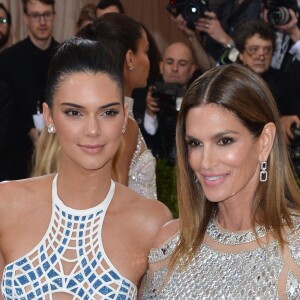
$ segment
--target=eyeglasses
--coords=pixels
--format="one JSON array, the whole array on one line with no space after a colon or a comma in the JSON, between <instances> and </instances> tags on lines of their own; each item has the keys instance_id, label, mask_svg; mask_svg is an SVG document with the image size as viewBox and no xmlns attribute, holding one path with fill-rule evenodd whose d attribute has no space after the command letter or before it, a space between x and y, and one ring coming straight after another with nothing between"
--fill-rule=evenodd
<instances>
[{"instance_id":1,"label":"eyeglasses","mask_svg":"<svg viewBox=\"0 0 300 300\"><path fill-rule=\"evenodd\" d=\"M8 25L8 21L7 18L1 17L0 18L0 25Z\"/></svg>"},{"instance_id":2,"label":"eyeglasses","mask_svg":"<svg viewBox=\"0 0 300 300\"><path fill-rule=\"evenodd\" d=\"M51 21L53 19L54 13L52 12L46 12L42 14L36 13L31 13L26 15L34 22L39 22L41 19L42 18L46 21Z\"/></svg>"},{"instance_id":3,"label":"eyeglasses","mask_svg":"<svg viewBox=\"0 0 300 300\"><path fill-rule=\"evenodd\" d=\"M257 56L256 57L260 56L264 56L267 57L272 56L273 52L273 48L274 47L270 46L263 47L254 46L252 47L245 48L245 52L251 57ZM263 50L262 52L260 51L261 49Z\"/></svg>"}]
</instances>

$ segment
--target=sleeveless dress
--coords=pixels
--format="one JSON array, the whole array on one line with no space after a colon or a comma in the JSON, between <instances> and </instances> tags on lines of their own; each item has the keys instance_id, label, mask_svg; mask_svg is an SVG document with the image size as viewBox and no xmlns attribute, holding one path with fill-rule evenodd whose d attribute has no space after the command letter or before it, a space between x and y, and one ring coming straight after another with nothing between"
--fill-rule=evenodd
<instances>
[{"instance_id":1,"label":"sleeveless dress","mask_svg":"<svg viewBox=\"0 0 300 300\"><path fill-rule=\"evenodd\" d=\"M152 154L151 150L147 149L146 143L139 129L138 135L137 144L129 169L128 187L147 198L157 199L156 180L156 160ZM129 117L135 121L133 114L133 99L125 96L125 102L128 106Z\"/></svg>"},{"instance_id":2,"label":"sleeveless dress","mask_svg":"<svg viewBox=\"0 0 300 300\"><path fill-rule=\"evenodd\" d=\"M57 174L53 181L52 190L52 211L51 220L47 232L38 245L28 253L22 257L5 266L2 282L2 292L4 299L14 300L21 299L32 299L36 300L49 299L55 299L55 293L61 293L71 295L73 300L84 299L88 300L105 299L131 300L137 298L137 288L131 281L123 277L111 263L104 250L102 240L102 225L108 207L114 195L115 184L112 180L110 189L104 201L92 208L84 210L77 210L67 207L59 198L57 194Z\"/></svg>"},{"instance_id":3,"label":"sleeveless dress","mask_svg":"<svg viewBox=\"0 0 300 300\"><path fill-rule=\"evenodd\" d=\"M259 244L253 231L229 232L220 228L215 220L211 220L207 228L203 243L196 254L184 269L180 268L183 259L171 274L168 273L168 264L170 257L179 242L179 234L175 235L158 248L150 250L149 258L150 268L146 276L146 281L142 299L177 300L190 300L194 299L209 300L275 300L282 299L295 300L300 299L300 217L293 216L294 230L287 230L285 237L287 242L282 249L272 236L271 232L267 232L264 227L257 227L256 231L261 243Z\"/></svg>"}]
</instances>

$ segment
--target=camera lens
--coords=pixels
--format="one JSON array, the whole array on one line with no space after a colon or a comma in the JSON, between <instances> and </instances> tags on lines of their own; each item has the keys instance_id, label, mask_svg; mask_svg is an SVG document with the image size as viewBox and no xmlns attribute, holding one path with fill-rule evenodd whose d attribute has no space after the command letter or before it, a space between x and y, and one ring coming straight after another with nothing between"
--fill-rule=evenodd
<instances>
[{"instance_id":1,"label":"camera lens","mask_svg":"<svg viewBox=\"0 0 300 300\"><path fill-rule=\"evenodd\" d=\"M182 11L182 16L185 20L190 22L194 22L200 18L201 14L201 10L200 6L195 3L191 2L184 7Z\"/></svg>"},{"instance_id":2,"label":"camera lens","mask_svg":"<svg viewBox=\"0 0 300 300\"><path fill-rule=\"evenodd\" d=\"M288 23L290 20L290 14L288 8L284 7L277 7L269 10L268 15L268 20L270 24L275 25L282 25Z\"/></svg>"}]
</instances>

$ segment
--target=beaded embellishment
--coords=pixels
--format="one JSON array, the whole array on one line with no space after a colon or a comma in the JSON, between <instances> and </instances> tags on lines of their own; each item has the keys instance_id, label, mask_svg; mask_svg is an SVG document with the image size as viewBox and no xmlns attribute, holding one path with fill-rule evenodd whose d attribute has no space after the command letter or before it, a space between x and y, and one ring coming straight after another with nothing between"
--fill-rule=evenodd
<instances>
[{"instance_id":1,"label":"beaded embellishment","mask_svg":"<svg viewBox=\"0 0 300 300\"><path fill-rule=\"evenodd\" d=\"M128 187L141 195L145 196L146 198L157 199L156 178L156 160L149 149L144 150L146 143L139 129L137 141L137 145L129 168ZM128 105L129 117L134 120L133 111L133 99L125 96L125 101Z\"/></svg>"},{"instance_id":2,"label":"beaded embellishment","mask_svg":"<svg viewBox=\"0 0 300 300\"><path fill-rule=\"evenodd\" d=\"M236 232L227 232L217 227L215 220L211 220L206 232L215 242L213 246L203 243L185 268L181 268L183 260L180 261L178 266L168 275L168 264L163 253L169 253L177 242L169 240L157 249L153 250L156 255L150 254L150 262L154 264L153 270L148 272L146 284L143 294L143 300L193 300L197 299L216 300L222 299L237 300L275 300L284 299L293 300L300 299L300 279L299 275L300 263L300 217L293 217L294 230L287 230L287 238L288 244L284 246L285 259L279 244L275 239L265 244L249 244L256 241L254 231ZM256 227L258 237L265 237L268 233L264 227ZM281 275L285 267L288 271L287 276ZM156 262L161 262L157 270ZM226 251L223 249L226 244ZM290 259L286 259L289 255Z\"/></svg>"},{"instance_id":3,"label":"beaded embellishment","mask_svg":"<svg viewBox=\"0 0 300 300\"><path fill-rule=\"evenodd\" d=\"M224 245L238 245L252 242L256 240L256 237L254 231L250 230L248 231L236 232L229 232L222 230L216 225L215 220L216 219L212 219L209 223L207 227L206 233L213 239L218 242ZM266 236L267 232L264 226L258 226L256 229L257 234L258 238L262 238L262 237Z\"/></svg>"}]
</instances>

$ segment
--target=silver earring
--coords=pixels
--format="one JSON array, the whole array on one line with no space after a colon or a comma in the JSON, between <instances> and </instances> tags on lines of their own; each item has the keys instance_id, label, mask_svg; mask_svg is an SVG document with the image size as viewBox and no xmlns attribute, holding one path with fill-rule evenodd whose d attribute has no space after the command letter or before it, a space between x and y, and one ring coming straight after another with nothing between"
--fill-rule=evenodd
<instances>
[{"instance_id":1,"label":"silver earring","mask_svg":"<svg viewBox=\"0 0 300 300\"><path fill-rule=\"evenodd\" d=\"M126 131L126 126L123 126L122 131L123 135Z\"/></svg>"},{"instance_id":2,"label":"silver earring","mask_svg":"<svg viewBox=\"0 0 300 300\"><path fill-rule=\"evenodd\" d=\"M133 71L134 70L134 66L130 66L127 68L131 71Z\"/></svg>"},{"instance_id":3,"label":"silver earring","mask_svg":"<svg viewBox=\"0 0 300 300\"><path fill-rule=\"evenodd\" d=\"M56 132L55 128L53 124L49 125L47 129L49 134L54 134Z\"/></svg>"},{"instance_id":4,"label":"silver earring","mask_svg":"<svg viewBox=\"0 0 300 300\"><path fill-rule=\"evenodd\" d=\"M259 176L260 182L266 182L267 180L268 175L267 170L267 163L268 162L264 161L260 163L260 174Z\"/></svg>"},{"instance_id":5,"label":"silver earring","mask_svg":"<svg viewBox=\"0 0 300 300\"><path fill-rule=\"evenodd\" d=\"M197 178L196 174L194 174L194 182L197 183L199 182L198 177Z\"/></svg>"}]
</instances>

